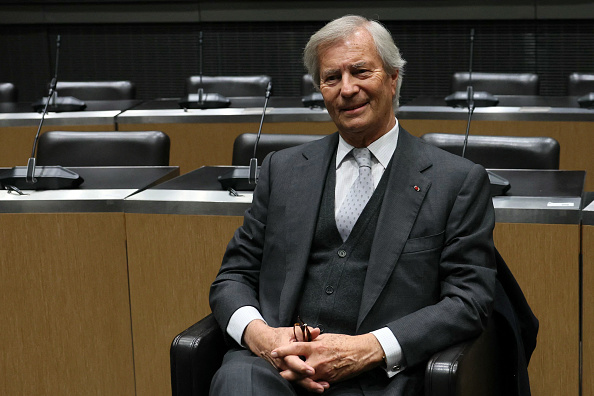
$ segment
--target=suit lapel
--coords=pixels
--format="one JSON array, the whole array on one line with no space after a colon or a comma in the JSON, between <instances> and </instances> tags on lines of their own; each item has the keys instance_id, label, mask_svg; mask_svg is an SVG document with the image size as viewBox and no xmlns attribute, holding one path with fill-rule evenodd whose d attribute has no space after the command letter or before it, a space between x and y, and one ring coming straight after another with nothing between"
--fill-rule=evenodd
<instances>
[{"instance_id":1,"label":"suit lapel","mask_svg":"<svg viewBox=\"0 0 594 396\"><path fill-rule=\"evenodd\" d=\"M307 145L287 176L292 181L287 196L286 205L287 223L285 239L286 247L286 274L285 283L280 298L280 308L279 317L280 323L289 323L292 318L302 286L318 216L324 185L329 164L338 143L338 134L336 133L320 140L322 144Z\"/></svg>"},{"instance_id":2,"label":"suit lapel","mask_svg":"<svg viewBox=\"0 0 594 396\"><path fill-rule=\"evenodd\" d=\"M421 172L431 166L431 161L423 155L415 139L402 128L400 128L397 147L392 162L389 178L384 197L371 250L357 325L357 329L370 311L390 277L408 237L426 194L431 184L430 180Z\"/></svg>"}]
</instances>

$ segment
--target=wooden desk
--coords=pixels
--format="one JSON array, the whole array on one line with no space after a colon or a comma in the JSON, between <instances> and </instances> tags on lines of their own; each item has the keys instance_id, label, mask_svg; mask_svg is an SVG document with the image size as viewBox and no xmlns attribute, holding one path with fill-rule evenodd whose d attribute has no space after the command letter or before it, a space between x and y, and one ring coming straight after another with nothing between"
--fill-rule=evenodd
<instances>
[{"instance_id":1,"label":"wooden desk","mask_svg":"<svg viewBox=\"0 0 594 396\"><path fill-rule=\"evenodd\" d=\"M129 313L130 308L128 296L125 223L123 213L49 213L11 214L1 213L0 243L0 315L3 319L0 325L0 344L3 350L0 362L0 395L86 395L90 393L108 395L135 395L134 373Z\"/></svg>"},{"instance_id":2,"label":"wooden desk","mask_svg":"<svg viewBox=\"0 0 594 396\"><path fill-rule=\"evenodd\" d=\"M0 302L0 344L2 348L0 359L0 395L44 395L51 396L97 394L135 396L133 347L131 327L125 216L123 212L123 198L156 181L176 176L180 173L175 167L132 167L134 172L128 173L128 167L72 169L85 177L85 183L77 190L25 192L30 195L0 194Z\"/></svg>"},{"instance_id":3,"label":"wooden desk","mask_svg":"<svg viewBox=\"0 0 594 396\"><path fill-rule=\"evenodd\" d=\"M592 203L583 210L582 241L583 279L582 313L583 317L582 327L583 369L583 396L594 396L594 203Z\"/></svg>"}]
</instances>

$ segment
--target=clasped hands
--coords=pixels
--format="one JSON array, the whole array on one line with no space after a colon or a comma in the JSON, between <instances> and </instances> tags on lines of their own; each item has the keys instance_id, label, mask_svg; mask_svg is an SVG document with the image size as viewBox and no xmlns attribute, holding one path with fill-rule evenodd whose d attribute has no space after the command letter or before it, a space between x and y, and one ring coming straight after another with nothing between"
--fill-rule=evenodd
<instances>
[{"instance_id":1,"label":"clasped hands","mask_svg":"<svg viewBox=\"0 0 594 396\"><path fill-rule=\"evenodd\" d=\"M304 342L300 333L295 335L292 327L273 328L260 320L254 320L246 328L244 334L244 341L253 353L265 359L275 367L283 378L299 385L311 392L322 393L329 388L331 383L335 383L351 377L380 365L383 361L383 349L373 334L366 334L354 336L333 333L321 334L320 329L309 327L311 342Z\"/></svg>"}]
</instances>

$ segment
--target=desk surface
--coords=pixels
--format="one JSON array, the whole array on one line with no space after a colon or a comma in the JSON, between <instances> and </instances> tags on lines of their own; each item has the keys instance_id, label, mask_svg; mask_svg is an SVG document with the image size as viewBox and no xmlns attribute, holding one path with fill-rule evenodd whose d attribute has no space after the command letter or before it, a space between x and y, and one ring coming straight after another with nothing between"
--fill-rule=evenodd
<instances>
[{"instance_id":1,"label":"desk surface","mask_svg":"<svg viewBox=\"0 0 594 396\"><path fill-rule=\"evenodd\" d=\"M165 167L74 167L68 168L81 176L84 180L82 185L74 189L36 191L24 190L22 195L12 192L0 192L0 213L67 212L123 212L123 200L128 197L138 192L173 178L179 175L179 168L175 166L167 166Z\"/></svg>"},{"instance_id":2,"label":"desk surface","mask_svg":"<svg viewBox=\"0 0 594 396\"><path fill-rule=\"evenodd\" d=\"M497 222L561 224L578 224L580 220L580 207L585 175L585 171L518 170L494 170L495 173L507 179L512 187L505 196L498 196L493 198ZM218 182L217 177L229 171L233 167L222 166L218 167L203 167L161 184L126 199L125 211L135 213L189 214L216 215L230 215L241 216L251 203L252 192L239 191L239 196L234 196L223 190Z\"/></svg>"},{"instance_id":3,"label":"desk surface","mask_svg":"<svg viewBox=\"0 0 594 396\"><path fill-rule=\"evenodd\" d=\"M476 107L473 116L473 120L487 120L502 121L506 120L527 121L594 121L594 109L580 108L576 97L515 96L502 96L496 96L501 100L497 106L489 107ZM446 105L444 97L419 97L399 108L398 117L404 119L423 119L466 120L468 116L468 108L453 108Z\"/></svg>"},{"instance_id":4,"label":"desk surface","mask_svg":"<svg viewBox=\"0 0 594 396\"><path fill-rule=\"evenodd\" d=\"M86 108L80 111L76 111L76 113L85 112L117 110L121 112L136 107L144 102L141 100L92 100L84 101ZM16 103L0 103L0 113L25 113L34 112L32 103L20 102Z\"/></svg>"}]
</instances>

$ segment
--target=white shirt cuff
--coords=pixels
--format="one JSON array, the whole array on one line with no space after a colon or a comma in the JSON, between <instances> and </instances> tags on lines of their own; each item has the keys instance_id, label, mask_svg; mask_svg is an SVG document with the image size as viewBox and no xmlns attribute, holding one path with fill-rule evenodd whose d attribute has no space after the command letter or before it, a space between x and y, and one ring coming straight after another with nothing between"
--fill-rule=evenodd
<instances>
[{"instance_id":1,"label":"white shirt cuff","mask_svg":"<svg viewBox=\"0 0 594 396\"><path fill-rule=\"evenodd\" d=\"M405 369L403 363L403 355L401 347L398 341L390 329L386 327L370 332L377 338L383 349L385 354L386 368L384 369L389 377L392 377Z\"/></svg>"},{"instance_id":2,"label":"white shirt cuff","mask_svg":"<svg viewBox=\"0 0 594 396\"><path fill-rule=\"evenodd\" d=\"M242 342L243 334L248 324L252 321L258 319L262 320L266 323L259 311L255 307L251 306L243 306L236 310L232 315L230 319L226 330L228 335L236 341L240 345L245 346Z\"/></svg>"}]
</instances>

